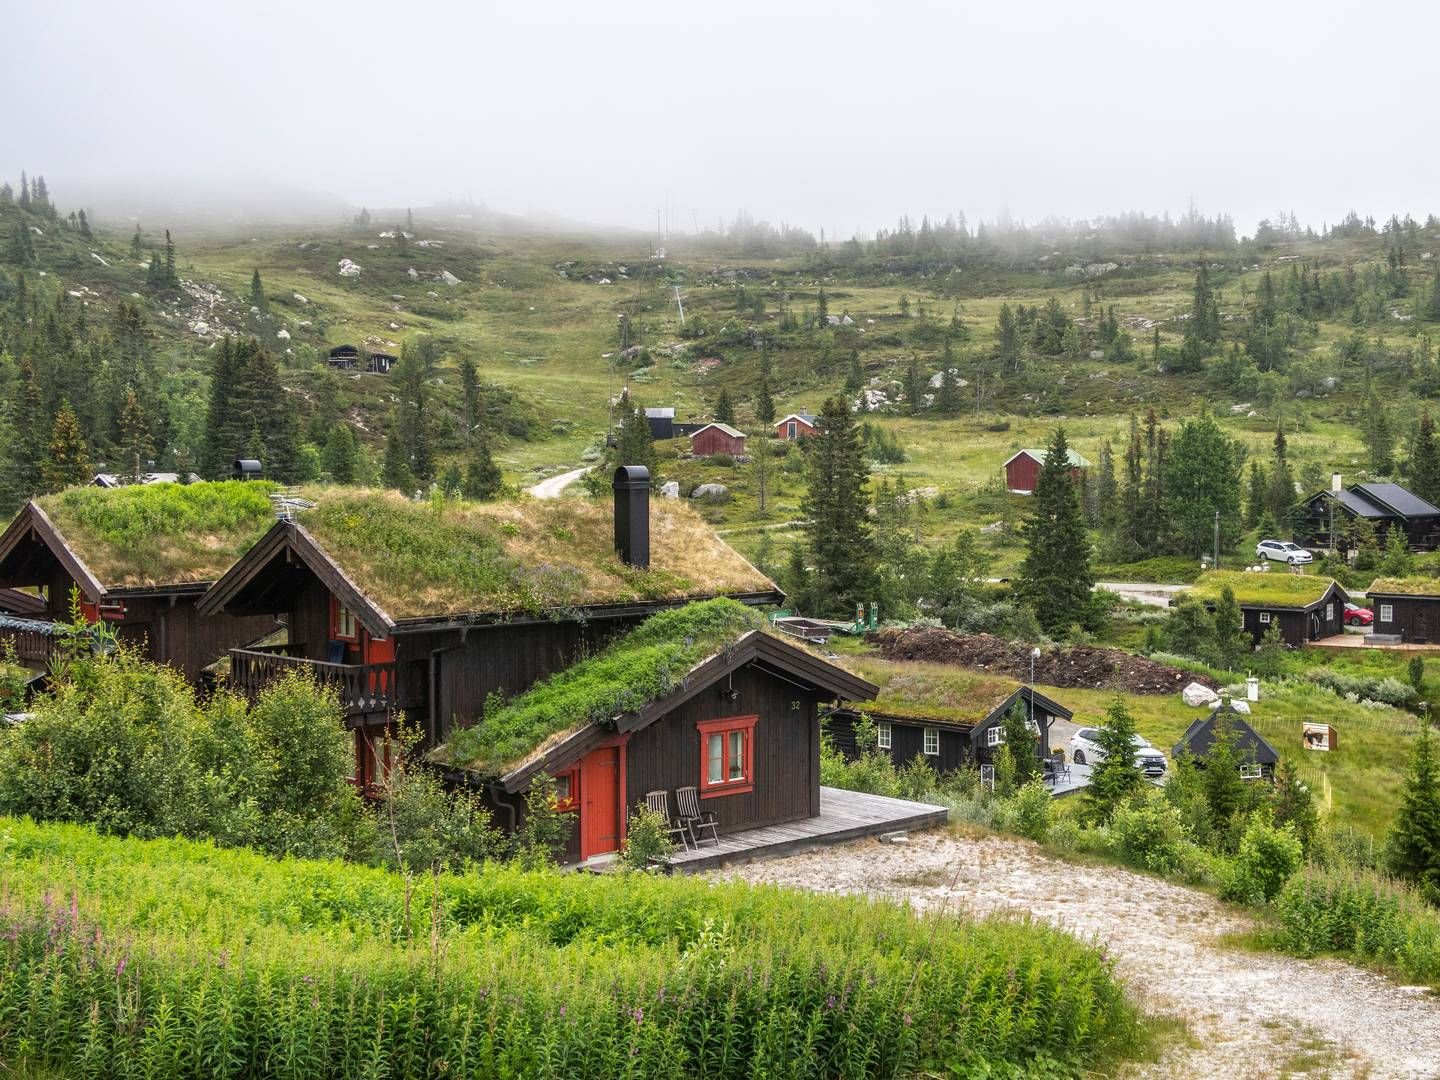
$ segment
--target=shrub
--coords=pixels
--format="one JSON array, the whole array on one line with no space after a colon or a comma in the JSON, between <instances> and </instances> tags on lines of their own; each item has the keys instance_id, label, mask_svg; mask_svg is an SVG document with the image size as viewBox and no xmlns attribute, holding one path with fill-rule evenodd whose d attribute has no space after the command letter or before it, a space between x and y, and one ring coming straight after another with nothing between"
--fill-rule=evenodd
<instances>
[{"instance_id":1,"label":"shrub","mask_svg":"<svg viewBox=\"0 0 1440 1080\"><path fill-rule=\"evenodd\" d=\"M889 1076L947 1072L1025 1075L1035 1063L1065 1062L1068 1075L1135 1042L1139 1034L1134 1014L1098 949L1040 924L916 914L888 903L653 875L589 876L497 868L414 883L384 871L300 860L277 860L185 842L107 839L83 828L0 820L0 868L8 891L0 923L0 1061L26 1054L57 1074L136 1076L628 1076Z\"/></svg>"},{"instance_id":2,"label":"shrub","mask_svg":"<svg viewBox=\"0 0 1440 1080\"><path fill-rule=\"evenodd\" d=\"M1051 795L1043 780L1035 779L1023 785L1006 804L1004 810L1006 826L1012 831L1022 836L1038 842L1044 842L1050 829L1051 807Z\"/></svg>"},{"instance_id":3,"label":"shrub","mask_svg":"<svg viewBox=\"0 0 1440 1080\"><path fill-rule=\"evenodd\" d=\"M733 468L735 465L735 460L733 456L727 453L713 454L707 459L707 463L711 466L725 468Z\"/></svg>"},{"instance_id":4,"label":"shrub","mask_svg":"<svg viewBox=\"0 0 1440 1080\"><path fill-rule=\"evenodd\" d=\"M1110 821L1109 830L1116 854L1132 865L1161 875L1174 873L1180 866L1185 835L1179 816L1173 808L1156 797L1145 797L1123 806L1116 811Z\"/></svg>"},{"instance_id":5,"label":"shrub","mask_svg":"<svg viewBox=\"0 0 1440 1080\"><path fill-rule=\"evenodd\" d=\"M675 848L669 833L669 823L665 814L640 803L630 815L627 825L627 835L619 857L620 865L629 870L643 870L653 865L666 863Z\"/></svg>"},{"instance_id":6,"label":"shrub","mask_svg":"<svg viewBox=\"0 0 1440 1080\"><path fill-rule=\"evenodd\" d=\"M1221 892L1223 898L1251 904L1262 904L1273 900L1287 881L1300 866L1303 858L1303 846L1289 825L1278 827L1265 820L1264 814L1254 814L1247 826Z\"/></svg>"}]
</instances>

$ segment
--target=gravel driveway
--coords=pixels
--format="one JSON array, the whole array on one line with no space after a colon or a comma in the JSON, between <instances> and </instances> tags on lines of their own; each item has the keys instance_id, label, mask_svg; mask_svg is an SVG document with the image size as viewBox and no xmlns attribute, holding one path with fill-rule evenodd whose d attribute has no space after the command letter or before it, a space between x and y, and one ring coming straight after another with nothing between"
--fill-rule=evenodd
<instances>
[{"instance_id":1,"label":"gravel driveway","mask_svg":"<svg viewBox=\"0 0 1440 1080\"><path fill-rule=\"evenodd\" d=\"M1027 913L1104 944L1136 1001L1148 1011L1184 1018L1192 1038L1173 1040L1159 1061L1129 1068L1126 1077L1224 1077L1228 1080L1290 1076L1440 1077L1440 999L1420 987L1405 987L1337 961L1309 961L1228 947L1219 939L1250 927L1247 916L1204 893L1114 867L1080 865L1051 858L1026 841L998 837L966 838L937 830L911 835L908 843L891 845L868 840L801 855L717 871L717 875L823 891L860 893L904 899L919 907Z\"/></svg>"}]
</instances>

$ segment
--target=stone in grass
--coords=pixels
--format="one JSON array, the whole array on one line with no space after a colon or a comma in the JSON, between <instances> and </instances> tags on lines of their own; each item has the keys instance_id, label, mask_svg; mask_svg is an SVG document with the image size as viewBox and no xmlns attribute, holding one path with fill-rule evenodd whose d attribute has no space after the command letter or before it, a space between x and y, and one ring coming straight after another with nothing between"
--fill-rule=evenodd
<instances>
[{"instance_id":1,"label":"stone in grass","mask_svg":"<svg viewBox=\"0 0 1440 1080\"><path fill-rule=\"evenodd\" d=\"M1215 704L1219 699L1217 694L1209 688L1197 682L1192 682L1182 690L1182 699L1187 706L1198 707Z\"/></svg>"},{"instance_id":2,"label":"stone in grass","mask_svg":"<svg viewBox=\"0 0 1440 1080\"><path fill-rule=\"evenodd\" d=\"M695 486L690 497L695 499L706 498L722 498L728 495L728 487L722 484L714 483L708 483Z\"/></svg>"}]
</instances>

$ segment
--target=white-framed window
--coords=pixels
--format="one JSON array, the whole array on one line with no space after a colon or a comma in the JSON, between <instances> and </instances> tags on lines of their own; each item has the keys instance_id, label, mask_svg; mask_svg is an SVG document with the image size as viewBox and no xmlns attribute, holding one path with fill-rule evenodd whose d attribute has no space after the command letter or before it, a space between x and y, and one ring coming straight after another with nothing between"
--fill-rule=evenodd
<instances>
[{"instance_id":1,"label":"white-framed window","mask_svg":"<svg viewBox=\"0 0 1440 1080\"><path fill-rule=\"evenodd\" d=\"M1257 763L1245 763L1240 765L1239 769L1241 778L1245 780L1252 780L1261 778L1262 774L1261 766Z\"/></svg>"},{"instance_id":2,"label":"white-framed window","mask_svg":"<svg viewBox=\"0 0 1440 1080\"><path fill-rule=\"evenodd\" d=\"M1325 609L1325 620L1328 622L1333 620L1334 607L1333 603L1327 603Z\"/></svg>"},{"instance_id":3,"label":"white-framed window","mask_svg":"<svg viewBox=\"0 0 1440 1080\"><path fill-rule=\"evenodd\" d=\"M877 746L881 749L888 750L892 748L892 730L891 723L883 721L877 723Z\"/></svg>"},{"instance_id":4,"label":"white-framed window","mask_svg":"<svg viewBox=\"0 0 1440 1080\"><path fill-rule=\"evenodd\" d=\"M798 425L794 420L787 423L787 438L793 440L797 438L798 432Z\"/></svg>"},{"instance_id":5,"label":"white-framed window","mask_svg":"<svg viewBox=\"0 0 1440 1080\"><path fill-rule=\"evenodd\" d=\"M1388 623L1393 622L1393 604L1381 604L1379 607L1379 618L1381 622Z\"/></svg>"},{"instance_id":6,"label":"white-framed window","mask_svg":"<svg viewBox=\"0 0 1440 1080\"><path fill-rule=\"evenodd\" d=\"M1004 742L1004 731L1001 724L997 723L986 729L986 745L990 747L998 746Z\"/></svg>"},{"instance_id":7,"label":"white-framed window","mask_svg":"<svg viewBox=\"0 0 1440 1080\"><path fill-rule=\"evenodd\" d=\"M1260 612L1258 618L1259 623L1263 625L1271 623L1271 613L1267 612Z\"/></svg>"},{"instance_id":8,"label":"white-framed window","mask_svg":"<svg viewBox=\"0 0 1440 1080\"><path fill-rule=\"evenodd\" d=\"M940 752L940 739L938 729L930 728L925 728L923 734L923 748L924 754L931 756L938 756Z\"/></svg>"}]
</instances>

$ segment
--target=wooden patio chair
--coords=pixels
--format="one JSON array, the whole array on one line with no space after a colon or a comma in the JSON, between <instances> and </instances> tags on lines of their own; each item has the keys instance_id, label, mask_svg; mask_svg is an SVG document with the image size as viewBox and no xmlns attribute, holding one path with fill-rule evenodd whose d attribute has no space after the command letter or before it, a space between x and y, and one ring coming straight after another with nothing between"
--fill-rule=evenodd
<instances>
[{"instance_id":1,"label":"wooden patio chair","mask_svg":"<svg viewBox=\"0 0 1440 1080\"><path fill-rule=\"evenodd\" d=\"M677 788L676 795L680 818L689 830L698 851L704 830L709 828L714 845L719 846L717 817L713 811L702 811L699 806L698 789L693 786Z\"/></svg>"},{"instance_id":2,"label":"wooden patio chair","mask_svg":"<svg viewBox=\"0 0 1440 1080\"><path fill-rule=\"evenodd\" d=\"M680 843L685 850L691 850L691 841L686 823L680 818L672 817L669 811L668 791L663 790L647 792L645 797L647 808L662 815L667 823L668 831L672 842L678 837Z\"/></svg>"}]
</instances>

